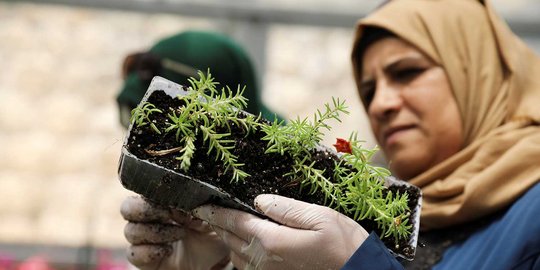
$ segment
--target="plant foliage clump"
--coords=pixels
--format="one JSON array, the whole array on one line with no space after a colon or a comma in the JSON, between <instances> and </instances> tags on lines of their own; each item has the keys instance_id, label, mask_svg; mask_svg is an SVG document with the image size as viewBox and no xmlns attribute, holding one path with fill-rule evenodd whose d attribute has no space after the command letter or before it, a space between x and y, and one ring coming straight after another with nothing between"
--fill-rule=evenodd
<instances>
[{"instance_id":1,"label":"plant foliage clump","mask_svg":"<svg viewBox=\"0 0 540 270\"><path fill-rule=\"evenodd\" d=\"M332 173L319 168L311 155L319 146L324 134L322 130L331 130L327 122L332 119L340 121L340 114L348 114L344 101L333 99L331 104L325 104L324 110L317 110L312 120L298 118L289 122L275 120L269 124L261 120L259 116L249 115L240 117L238 113L246 107L247 99L242 96L244 89L239 87L235 93L228 87L218 89L210 73L206 74L199 72L198 79L191 78L189 87L184 95L177 96L183 105L166 112L168 121L162 131L155 124L151 118L152 114L165 113L148 102L142 103L132 111L132 123L138 126L149 125L157 133L173 133L179 145L176 158L181 162L180 168L186 172L190 167L192 159L196 151L195 141L201 138L208 147L207 155L214 155L215 159L223 162L226 172L231 171L231 182L249 181L249 174L242 170L243 163L239 162L238 158L231 150L235 148L235 142L231 137L231 123L242 128L246 135L256 130L263 132L263 140L268 143L264 153L274 153L291 156L293 161L291 171L287 174L291 184L297 184L302 192L315 193L321 191L325 199L324 204L350 216L357 220L369 219L375 221L382 232L382 237L392 237L396 240L408 237L413 227L409 223L408 193L394 194L384 186L384 179L391 175L387 169L370 165L371 158L377 149L364 149L354 132L347 140L339 139L336 148L343 153L335 162Z\"/></svg>"},{"instance_id":2,"label":"plant foliage clump","mask_svg":"<svg viewBox=\"0 0 540 270\"><path fill-rule=\"evenodd\" d=\"M218 91L216 83L209 72L207 76L199 71L199 79L189 78L191 86L187 90L187 94L177 96L185 105L178 108L171 108L167 115L169 121L164 131L166 133L173 132L181 148L180 155L176 158L181 161L180 169L187 171L191 165L191 160L196 150L195 145L197 135L202 134L203 140L208 146L208 155L214 152L215 158L220 160L224 163L226 172L232 170L232 180L238 181L250 175L240 169L244 164L238 162L238 157L230 152L234 147L234 141L230 139L230 123L234 123L245 128L245 132L250 132L250 128L258 126L256 116L250 115L245 118L238 117L238 113L247 106L247 99L242 96L244 89L237 89L236 95L228 86ZM142 110L140 104L132 113L132 120L136 125L140 125L137 119L144 119L150 122L150 113L155 112L150 110ZM218 131L218 127L226 127L229 132L223 133ZM155 131L159 134L162 133L156 127ZM145 116L137 116L145 113ZM142 104L144 108L147 104Z\"/></svg>"}]
</instances>

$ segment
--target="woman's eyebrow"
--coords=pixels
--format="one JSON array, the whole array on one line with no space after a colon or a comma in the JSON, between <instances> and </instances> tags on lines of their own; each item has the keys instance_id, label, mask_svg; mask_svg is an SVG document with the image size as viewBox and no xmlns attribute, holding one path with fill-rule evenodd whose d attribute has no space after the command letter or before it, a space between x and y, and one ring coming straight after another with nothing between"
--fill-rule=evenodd
<instances>
[{"instance_id":1,"label":"woman's eyebrow","mask_svg":"<svg viewBox=\"0 0 540 270\"><path fill-rule=\"evenodd\" d=\"M376 81L373 79L368 79L366 80L361 82L360 84L360 88L364 88L369 87Z\"/></svg>"},{"instance_id":2,"label":"woman's eyebrow","mask_svg":"<svg viewBox=\"0 0 540 270\"><path fill-rule=\"evenodd\" d=\"M389 62L383 68L384 73L388 73L400 68L401 66L409 64L414 64L425 63L425 59L423 57L414 55L415 56L408 56L399 58Z\"/></svg>"},{"instance_id":3,"label":"woman's eyebrow","mask_svg":"<svg viewBox=\"0 0 540 270\"><path fill-rule=\"evenodd\" d=\"M388 62L383 68L384 73L391 73L399 68L404 65L413 64L422 64L426 63L426 59L420 55L409 55L402 57L397 58ZM360 85L360 90L372 87L375 82L374 78L370 76L366 76L368 77L361 80Z\"/></svg>"},{"instance_id":4,"label":"woman's eyebrow","mask_svg":"<svg viewBox=\"0 0 540 270\"><path fill-rule=\"evenodd\" d=\"M369 77L367 78L362 80L360 84L360 88L361 90L367 88L371 87L375 82L375 80L373 78Z\"/></svg>"}]
</instances>

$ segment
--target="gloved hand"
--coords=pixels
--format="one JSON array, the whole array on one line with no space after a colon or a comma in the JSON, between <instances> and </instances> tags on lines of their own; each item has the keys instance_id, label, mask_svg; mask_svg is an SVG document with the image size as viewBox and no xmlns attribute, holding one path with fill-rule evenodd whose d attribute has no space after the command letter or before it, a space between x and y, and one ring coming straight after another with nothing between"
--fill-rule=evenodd
<instances>
[{"instance_id":1,"label":"gloved hand","mask_svg":"<svg viewBox=\"0 0 540 270\"><path fill-rule=\"evenodd\" d=\"M255 206L264 214L282 225L255 216L241 211L214 206L202 206L193 211L194 216L207 221L232 251L231 259L235 267L242 269L261 269L270 270L293 269L307 269L311 270L324 269L340 269L365 240L369 235L361 226L351 219L329 208L299 201L276 195L259 195L255 200Z\"/></svg>"},{"instance_id":2,"label":"gloved hand","mask_svg":"<svg viewBox=\"0 0 540 270\"><path fill-rule=\"evenodd\" d=\"M229 263L229 250L216 234L205 222L193 218L188 214L178 211L152 205L140 197L127 197L121 205L121 214L128 222L124 231L125 237L131 244L127 251L127 258L133 265L143 270L163 270L172 269L177 270L222 269Z\"/></svg>"}]
</instances>

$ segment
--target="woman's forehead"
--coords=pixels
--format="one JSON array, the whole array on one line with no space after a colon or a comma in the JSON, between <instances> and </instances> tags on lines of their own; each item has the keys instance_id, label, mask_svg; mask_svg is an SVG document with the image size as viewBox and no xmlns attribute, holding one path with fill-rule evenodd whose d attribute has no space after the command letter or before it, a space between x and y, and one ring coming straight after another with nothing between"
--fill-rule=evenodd
<instances>
[{"instance_id":1,"label":"woman's forehead","mask_svg":"<svg viewBox=\"0 0 540 270\"><path fill-rule=\"evenodd\" d=\"M377 41L370 45L366 50L362 58L362 67L363 73L369 73L369 69L376 66L384 69L401 62L430 61L428 57L415 47L397 37L389 37Z\"/></svg>"}]
</instances>

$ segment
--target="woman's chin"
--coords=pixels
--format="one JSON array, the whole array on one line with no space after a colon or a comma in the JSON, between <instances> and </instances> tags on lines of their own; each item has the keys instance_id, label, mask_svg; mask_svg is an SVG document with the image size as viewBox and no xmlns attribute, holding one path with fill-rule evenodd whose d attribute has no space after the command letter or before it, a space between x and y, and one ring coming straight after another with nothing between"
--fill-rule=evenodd
<instances>
[{"instance_id":1,"label":"woman's chin","mask_svg":"<svg viewBox=\"0 0 540 270\"><path fill-rule=\"evenodd\" d=\"M422 166L427 163L421 158L417 156L405 155L394 155L389 161L389 167L395 177L399 178L399 179L407 181L415 177L427 169L426 166Z\"/></svg>"}]
</instances>

